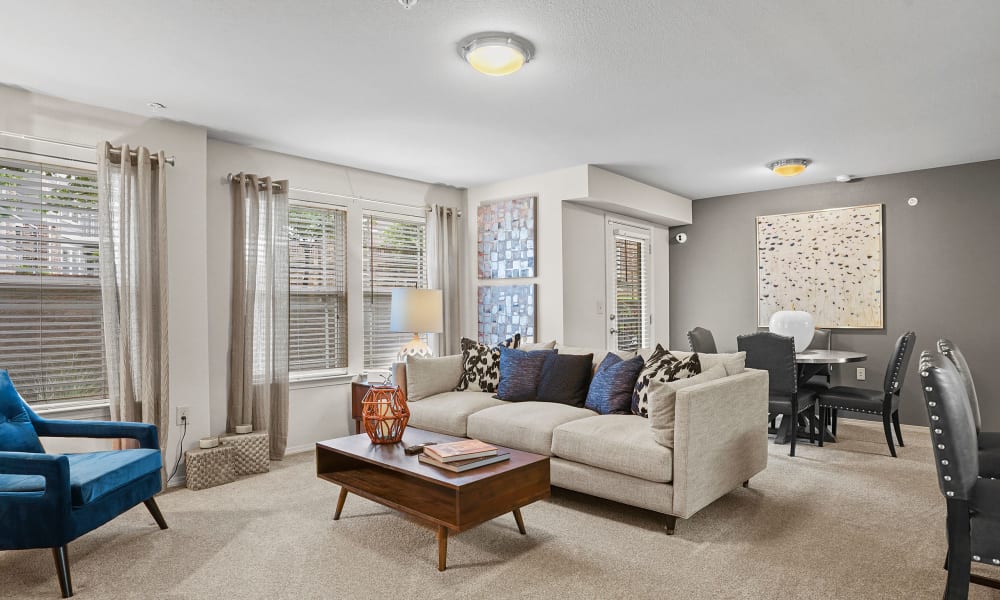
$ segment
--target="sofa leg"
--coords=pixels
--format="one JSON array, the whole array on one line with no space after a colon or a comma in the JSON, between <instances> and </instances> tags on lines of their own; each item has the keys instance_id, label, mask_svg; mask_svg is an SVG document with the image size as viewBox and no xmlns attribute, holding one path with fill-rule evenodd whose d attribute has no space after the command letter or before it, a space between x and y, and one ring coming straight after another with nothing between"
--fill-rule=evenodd
<instances>
[{"instance_id":1,"label":"sofa leg","mask_svg":"<svg viewBox=\"0 0 1000 600\"><path fill-rule=\"evenodd\" d=\"M52 551L63 599L68 598L73 596L72 586L70 572L67 545L57 547L53 547Z\"/></svg>"},{"instance_id":2,"label":"sofa leg","mask_svg":"<svg viewBox=\"0 0 1000 600\"><path fill-rule=\"evenodd\" d=\"M154 498L149 498L143 502L161 530L167 529L168 527L166 522L156 503Z\"/></svg>"},{"instance_id":3,"label":"sofa leg","mask_svg":"<svg viewBox=\"0 0 1000 600\"><path fill-rule=\"evenodd\" d=\"M668 515L666 517L666 527L665 525L667 535L674 535L677 518L676 516Z\"/></svg>"}]
</instances>

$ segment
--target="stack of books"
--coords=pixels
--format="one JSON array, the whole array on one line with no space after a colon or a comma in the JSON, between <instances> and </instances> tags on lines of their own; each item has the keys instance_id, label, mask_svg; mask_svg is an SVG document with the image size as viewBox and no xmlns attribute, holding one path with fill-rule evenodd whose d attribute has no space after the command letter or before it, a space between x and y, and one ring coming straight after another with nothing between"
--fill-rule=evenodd
<instances>
[{"instance_id":1,"label":"stack of books","mask_svg":"<svg viewBox=\"0 0 1000 600\"><path fill-rule=\"evenodd\" d=\"M464 440L456 442L432 445L424 448L423 453L418 456L419 462L455 472L461 472L504 461L509 459L509 453L505 451L500 451L495 447L478 440Z\"/></svg>"}]
</instances>

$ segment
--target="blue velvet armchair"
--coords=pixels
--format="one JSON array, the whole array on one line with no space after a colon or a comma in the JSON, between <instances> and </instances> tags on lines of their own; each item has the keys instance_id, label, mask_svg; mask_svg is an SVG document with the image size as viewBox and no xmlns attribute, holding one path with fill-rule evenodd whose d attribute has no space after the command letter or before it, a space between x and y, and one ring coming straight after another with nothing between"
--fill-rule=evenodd
<instances>
[{"instance_id":1,"label":"blue velvet armchair","mask_svg":"<svg viewBox=\"0 0 1000 600\"><path fill-rule=\"evenodd\" d=\"M6 371L0 370L0 550L51 548L63 598L73 596L66 544L143 502L161 529L166 529L167 525L153 498L162 489L161 474L162 461L156 426L138 423L48 420L39 417L18 394ZM141 448L135 449L62 455L45 454L38 437L130 438L137 440Z\"/></svg>"}]
</instances>

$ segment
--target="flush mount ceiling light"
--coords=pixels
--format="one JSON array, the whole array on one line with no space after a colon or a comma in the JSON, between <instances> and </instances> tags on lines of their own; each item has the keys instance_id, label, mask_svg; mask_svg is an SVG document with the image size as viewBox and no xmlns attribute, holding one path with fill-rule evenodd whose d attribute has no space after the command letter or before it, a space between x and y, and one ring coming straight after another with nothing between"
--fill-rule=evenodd
<instances>
[{"instance_id":1,"label":"flush mount ceiling light","mask_svg":"<svg viewBox=\"0 0 1000 600\"><path fill-rule=\"evenodd\" d=\"M460 42L458 48L460 56L478 71L487 75L496 76L508 75L517 71L534 57L534 47L528 40L510 33L496 32L484 32L469 36Z\"/></svg>"},{"instance_id":2,"label":"flush mount ceiling light","mask_svg":"<svg viewBox=\"0 0 1000 600\"><path fill-rule=\"evenodd\" d=\"M811 164L811 160L800 158L795 158L791 159L782 159L772 161L766 164L767 168L776 174L785 177L791 177L799 174L804 171L809 164Z\"/></svg>"}]
</instances>

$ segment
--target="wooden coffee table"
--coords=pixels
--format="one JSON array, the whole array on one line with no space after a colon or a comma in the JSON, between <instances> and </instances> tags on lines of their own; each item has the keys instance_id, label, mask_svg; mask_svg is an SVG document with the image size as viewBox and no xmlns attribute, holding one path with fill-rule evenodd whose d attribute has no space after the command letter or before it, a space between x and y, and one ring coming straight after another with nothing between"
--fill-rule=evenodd
<instances>
[{"instance_id":1,"label":"wooden coffee table","mask_svg":"<svg viewBox=\"0 0 1000 600\"><path fill-rule=\"evenodd\" d=\"M318 477L342 486L333 520L339 520L348 492L364 497L388 507L411 515L437 529L438 549L438 571L446 570L448 531L458 533L512 511L520 533L527 534L519 508L550 496L550 466L548 457L511 449L502 448L510 453L510 460L460 473L455 473L420 463L416 457L404 454L404 446L428 442L448 442L462 439L407 427L401 444L373 445L366 434L344 437L316 443L316 464Z\"/></svg>"}]
</instances>

